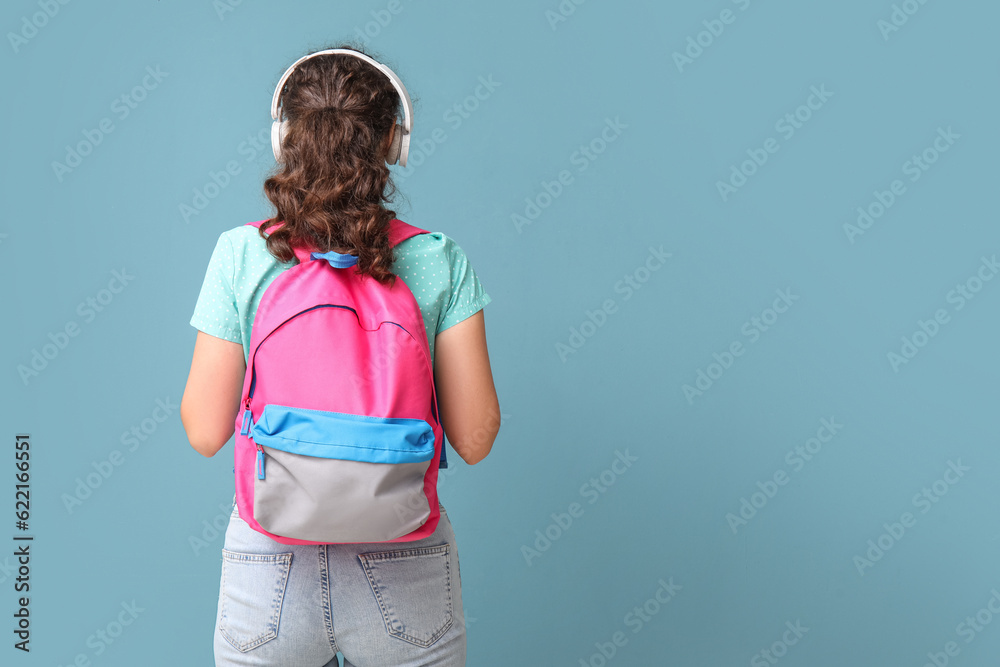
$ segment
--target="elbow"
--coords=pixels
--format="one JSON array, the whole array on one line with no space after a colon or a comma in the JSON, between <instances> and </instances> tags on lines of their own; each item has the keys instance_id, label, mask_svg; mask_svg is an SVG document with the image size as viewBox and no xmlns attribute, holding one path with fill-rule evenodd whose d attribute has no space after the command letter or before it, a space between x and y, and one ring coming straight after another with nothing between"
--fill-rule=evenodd
<instances>
[{"instance_id":1,"label":"elbow","mask_svg":"<svg viewBox=\"0 0 1000 667\"><path fill-rule=\"evenodd\" d=\"M494 426L488 427L481 427L474 432L466 441L455 449L468 465L474 465L485 459L491 451L494 443L499 431L499 423Z\"/></svg>"},{"instance_id":2,"label":"elbow","mask_svg":"<svg viewBox=\"0 0 1000 667\"><path fill-rule=\"evenodd\" d=\"M182 403L180 414L182 423L190 445L198 453L207 458L213 457L228 441L228 433L225 439L220 441L221 436L210 433L203 429L198 427L197 420L185 413L184 406Z\"/></svg>"},{"instance_id":3,"label":"elbow","mask_svg":"<svg viewBox=\"0 0 1000 667\"><path fill-rule=\"evenodd\" d=\"M188 431L188 439L193 449L206 458L211 458L222 449L232 436L228 433L222 434L194 431Z\"/></svg>"},{"instance_id":4,"label":"elbow","mask_svg":"<svg viewBox=\"0 0 1000 667\"><path fill-rule=\"evenodd\" d=\"M186 429L188 439L191 446L198 453L207 458L213 457L221 448L224 444L220 445L204 436L190 430Z\"/></svg>"},{"instance_id":5,"label":"elbow","mask_svg":"<svg viewBox=\"0 0 1000 667\"><path fill-rule=\"evenodd\" d=\"M491 447L474 454L464 456L463 459L468 465L474 465L484 460L489 453L491 449Z\"/></svg>"},{"instance_id":6,"label":"elbow","mask_svg":"<svg viewBox=\"0 0 1000 667\"><path fill-rule=\"evenodd\" d=\"M214 447L202 441L193 439L189 437L189 441L193 449L206 458L212 458L222 447Z\"/></svg>"}]
</instances>

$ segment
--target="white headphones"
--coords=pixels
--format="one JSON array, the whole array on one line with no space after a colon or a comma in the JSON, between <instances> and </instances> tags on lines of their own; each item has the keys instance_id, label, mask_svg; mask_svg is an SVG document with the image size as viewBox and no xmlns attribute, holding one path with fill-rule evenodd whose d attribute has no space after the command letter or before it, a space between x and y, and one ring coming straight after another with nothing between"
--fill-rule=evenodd
<instances>
[{"instance_id":1,"label":"white headphones","mask_svg":"<svg viewBox=\"0 0 1000 667\"><path fill-rule=\"evenodd\" d=\"M280 162L281 145L288 128L288 121L281 119L279 108L280 98L287 80L298 65L310 58L327 54L343 54L355 56L375 66L389 78L402 100L404 116L402 124L396 123L393 139L386 160L387 164L397 164L406 166L412 128L412 103L407 91L399 78L391 69L362 53L348 49L331 49L313 53L301 58L291 65L282 76L275 89L271 105L272 127L271 136L273 152L276 160Z\"/></svg>"}]
</instances>

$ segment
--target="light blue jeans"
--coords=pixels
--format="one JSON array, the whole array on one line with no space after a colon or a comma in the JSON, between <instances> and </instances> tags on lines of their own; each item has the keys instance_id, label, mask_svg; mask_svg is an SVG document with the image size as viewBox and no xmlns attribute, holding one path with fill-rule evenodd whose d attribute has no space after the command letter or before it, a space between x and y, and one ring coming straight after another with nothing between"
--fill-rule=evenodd
<instances>
[{"instance_id":1,"label":"light blue jeans","mask_svg":"<svg viewBox=\"0 0 1000 667\"><path fill-rule=\"evenodd\" d=\"M284 545L256 531L238 516L235 503L223 545L219 603L214 640L215 666L339 667L337 651L345 657L344 667L407 667L421 665L464 667L466 660L466 638L457 547L452 527L443 507L436 531L425 539L406 543L370 543L315 545Z\"/></svg>"}]
</instances>

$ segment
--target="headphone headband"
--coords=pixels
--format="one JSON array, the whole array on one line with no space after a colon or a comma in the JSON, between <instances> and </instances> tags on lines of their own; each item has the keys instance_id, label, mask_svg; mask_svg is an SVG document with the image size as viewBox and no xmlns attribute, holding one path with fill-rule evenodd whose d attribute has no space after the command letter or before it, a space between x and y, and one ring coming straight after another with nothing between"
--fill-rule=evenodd
<instances>
[{"instance_id":1,"label":"headphone headband","mask_svg":"<svg viewBox=\"0 0 1000 667\"><path fill-rule=\"evenodd\" d=\"M329 49L309 54L297 60L283 74L276 87L273 95L271 107L271 116L275 124L283 123L280 118L279 105L284 87L288 79L296 68L304 61L321 55L336 54L351 55L371 64L387 76L399 95L403 108L403 124L397 124L397 132L403 136L394 137L394 143L399 143L401 147L398 162L402 166L406 166L406 161L412 125L413 110L411 101L407 91L399 77L388 67L364 54L350 49ZM274 145L275 156L278 160L279 149Z\"/></svg>"}]
</instances>

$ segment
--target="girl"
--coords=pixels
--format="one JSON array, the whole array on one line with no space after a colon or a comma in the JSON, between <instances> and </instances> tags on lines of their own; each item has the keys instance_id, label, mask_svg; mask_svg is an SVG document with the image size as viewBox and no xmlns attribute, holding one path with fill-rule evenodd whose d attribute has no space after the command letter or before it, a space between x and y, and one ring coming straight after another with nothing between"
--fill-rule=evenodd
<instances>
[{"instance_id":1,"label":"girl","mask_svg":"<svg viewBox=\"0 0 1000 667\"><path fill-rule=\"evenodd\" d=\"M499 429L499 405L490 368L482 309L491 301L461 248L444 233L419 234L392 247L388 241L389 222L396 213L383 207L396 192L387 164L398 159L397 117L403 101L387 74L364 58L348 53L319 53L295 66L279 96L287 125L275 174L264 182L264 191L277 212L258 228L244 224L220 234L190 323L199 330L180 412L191 446L206 457L214 456L233 435L247 365L252 324L262 294L277 275L297 264L292 245L358 256L356 270L386 284L399 275L413 293L422 313L430 350L442 426L453 449L470 465L488 455ZM466 641L457 544L444 507L435 532L422 540L398 543L286 545L250 528L238 515L235 504L225 538L214 646L216 665L338 666L337 651L345 656L344 666L465 665Z\"/></svg>"}]
</instances>

